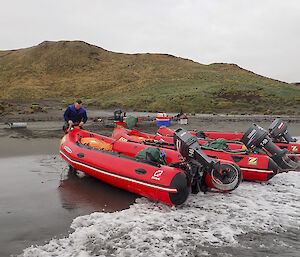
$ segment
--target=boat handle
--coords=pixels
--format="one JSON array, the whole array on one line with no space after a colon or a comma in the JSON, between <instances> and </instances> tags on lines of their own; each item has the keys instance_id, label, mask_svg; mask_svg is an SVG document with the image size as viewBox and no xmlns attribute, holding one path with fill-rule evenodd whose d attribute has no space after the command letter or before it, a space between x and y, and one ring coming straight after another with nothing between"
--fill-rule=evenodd
<instances>
[{"instance_id":1,"label":"boat handle","mask_svg":"<svg viewBox=\"0 0 300 257\"><path fill-rule=\"evenodd\" d=\"M141 168L137 168L136 170L135 168L135 172L138 174L145 174L148 172L146 170Z\"/></svg>"},{"instance_id":2,"label":"boat handle","mask_svg":"<svg viewBox=\"0 0 300 257\"><path fill-rule=\"evenodd\" d=\"M83 158L84 157L84 153L79 153L76 155L80 158Z\"/></svg>"}]
</instances>

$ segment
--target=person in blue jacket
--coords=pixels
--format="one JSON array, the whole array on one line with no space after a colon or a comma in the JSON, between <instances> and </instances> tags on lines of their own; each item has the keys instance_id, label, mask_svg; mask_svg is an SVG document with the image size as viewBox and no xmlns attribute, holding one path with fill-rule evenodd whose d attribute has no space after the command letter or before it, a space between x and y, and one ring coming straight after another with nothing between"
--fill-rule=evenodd
<instances>
[{"instance_id":1,"label":"person in blue jacket","mask_svg":"<svg viewBox=\"0 0 300 257\"><path fill-rule=\"evenodd\" d=\"M88 118L86 112L85 108L82 107L82 101L79 99L75 101L73 105L68 106L64 113L64 119L66 123L64 126L64 131L72 126L77 125L80 127L82 127L86 122Z\"/></svg>"}]
</instances>

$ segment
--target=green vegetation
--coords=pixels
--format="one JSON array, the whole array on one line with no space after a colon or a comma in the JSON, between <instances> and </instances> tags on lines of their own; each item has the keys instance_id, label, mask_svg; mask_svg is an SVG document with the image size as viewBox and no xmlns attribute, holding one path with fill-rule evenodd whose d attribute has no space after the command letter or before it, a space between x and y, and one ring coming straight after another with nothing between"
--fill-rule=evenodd
<instances>
[{"instance_id":1,"label":"green vegetation","mask_svg":"<svg viewBox=\"0 0 300 257\"><path fill-rule=\"evenodd\" d=\"M66 103L72 103L74 99L79 97L89 104L96 104L104 108L112 108L120 106L135 110L146 111L159 111L178 112L182 106L184 112L203 113L255 113L276 114L280 112L293 114L298 112L300 103L300 87L296 85L282 82L264 77L243 69L234 64L217 63L208 65L204 65L185 59L163 54L125 54L110 52L98 47L79 41L44 42L31 48L9 51L0 51L0 100L11 99L59 99Z\"/></svg>"}]
</instances>

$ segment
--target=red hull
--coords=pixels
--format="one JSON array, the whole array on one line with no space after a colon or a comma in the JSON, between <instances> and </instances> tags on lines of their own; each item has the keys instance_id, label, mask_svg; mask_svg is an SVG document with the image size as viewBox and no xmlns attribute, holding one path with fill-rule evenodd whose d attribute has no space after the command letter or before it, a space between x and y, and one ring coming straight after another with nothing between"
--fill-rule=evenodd
<instances>
[{"instance_id":1,"label":"red hull","mask_svg":"<svg viewBox=\"0 0 300 257\"><path fill-rule=\"evenodd\" d=\"M183 203L189 195L190 187L188 176L183 170L166 166L155 166L127 156L135 156L136 153L147 146L136 144L131 144L119 141L75 128L68 134L63 137L61 142L60 151L61 156L73 167L114 186L118 187L143 196L172 205L178 205ZM96 149L80 144L80 138L89 137L100 139L108 143L113 143L113 152ZM118 154L121 152L127 155ZM176 154L172 153L174 158Z\"/></svg>"},{"instance_id":2,"label":"red hull","mask_svg":"<svg viewBox=\"0 0 300 257\"><path fill-rule=\"evenodd\" d=\"M215 159L224 160L235 163L241 168L242 174L244 180L257 181L266 181L270 179L278 173L278 167L276 164L269 156L261 154L245 154L231 153L219 151L208 150L202 149L202 151L210 157ZM159 140L163 140L168 144L163 146L175 150L173 143L173 137L168 136L154 135L140 132L136 130L129 130L122 128L115 128L113 135L114 138L117 139L135 142L141 142L141 140L157 142L159 143ZM199 140L200 144L208 141L204 140ZM164 127L163 129L171 131L173 133L170 129ZM240 147L239 143L237 146Z\"/></svg>"},{"instance_id":3,"label":"red hull","mask_svg":"<svg viewBox=\"0 0 300 257\"><path fill-rule=\"evenodd\" d=\"M241 133L221 132L210 132L204 131L205 136L210 139L214 139L223 138L227 140L240 140L244 134L245 133ZM286 149L292 154L299 158L300 156L300 144L298 143L293 142L289 143L279 142L281 143L275 143L278 147L282 149ZM157 132L159 135L166 136L173 136L173 130L170 129L165 127L160 127ZM233 144L228 143L230 144L227 145L232 149L234 150L239 148ZM191 135L196 135L198 131L190 131Z\"/></svg>"},{"instance_id":4,"label":"red hull","mask_svg":"<svg viewBox=\"0 0 300 257\"><path fill-rule=\"evenodd\" d=\"M204 131L205 135L210 139L214 139L223 138L227 140L240 140L244 134L245 133L240 133L222 132L216 132ZM193 135L194 135L198 132L196 131L191 131L190 133Z\"/></svg>"}]
</instances>

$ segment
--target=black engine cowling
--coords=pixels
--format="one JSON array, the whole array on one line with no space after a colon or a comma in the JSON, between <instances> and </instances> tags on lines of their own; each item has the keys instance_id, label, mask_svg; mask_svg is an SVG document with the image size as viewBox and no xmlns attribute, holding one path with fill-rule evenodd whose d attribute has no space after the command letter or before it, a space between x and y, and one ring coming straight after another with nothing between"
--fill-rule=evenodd
<instances>
[{"instance_id":1,"label":"black engine cowling","mask_svg":"<svg viewBox=\"0 0 300 257\"><path fill-rule=\"evenodd\" d=\"M269 133L272 138L277 142L281 142L283 139L288 143L298 141L294 138L292 138L287 129L287 123L284 123L281 119L277 118L278 119L275 119L269 127Z\"/></svg>"},{"instance_id":2,"label":"black engine cowling","mask_svg":"<svg viewBox=\"0 0 300 257\"><path fill-rule=\"evenodd\" d=\"M257 150L263 149L279 166L282 169L288 170L297 168L297 163L296 163L289 158L286 154L287 154L287 150L285 149L283 150L276 146L268 135L268 134L269 133L259 126L255 124L253 124L245 133L241 139L241 141L245 144L248 149Z\"/></svg>"}]
</instances>

